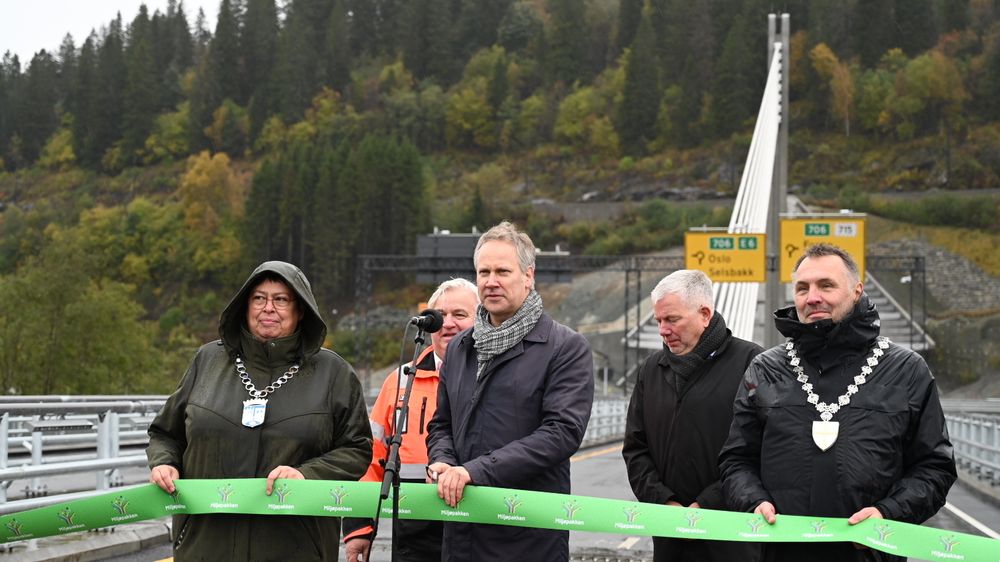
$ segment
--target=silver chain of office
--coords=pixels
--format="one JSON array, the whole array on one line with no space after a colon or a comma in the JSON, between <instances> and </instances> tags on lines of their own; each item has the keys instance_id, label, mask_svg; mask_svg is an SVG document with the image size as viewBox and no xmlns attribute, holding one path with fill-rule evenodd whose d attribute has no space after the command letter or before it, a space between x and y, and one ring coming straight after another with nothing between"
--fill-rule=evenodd
<instances>
[{"instance_id":1,"label":"silver chain of office","mask_svg":"<svg viewBox=\"0 0 1000 562\"><path fill-rule=\"evenodd\" d=\"M241 358L237 356L235 360L235 368L237 373L241 379L251 398L259 399L265 397L274 392L288 381L298 372L300 367L298 364L294 364L283 374L276 380L262 390L258 390L253 383L247 371Z\"/></svg>"},{"instance_id":2,"label":"silver chain of office","mask_svg":"<svg viewBox=\"0 0 1000 562\"><path fill-rule=\"evenodd\" d=\"M850 402L851 396L858 392L859 387L867 382L867 377L872 374L873 368L879 364L878 358L884 354L884 350L889 347L889 339L881 336L876 338L876 342L872 349L871 356L866 359L866 365L861 366L861 374L854 377L853 384L848 385L846 393L838 397L837 402L828 404L819 400L819 396L813 392L813 387L804 371L793 342L789 340L785 345L790 365L799 382L803 383L801 387L807 394L807 401L815 406L824 422L829 422L842 406L847 406Z\"/></svg>"}]
</instances>

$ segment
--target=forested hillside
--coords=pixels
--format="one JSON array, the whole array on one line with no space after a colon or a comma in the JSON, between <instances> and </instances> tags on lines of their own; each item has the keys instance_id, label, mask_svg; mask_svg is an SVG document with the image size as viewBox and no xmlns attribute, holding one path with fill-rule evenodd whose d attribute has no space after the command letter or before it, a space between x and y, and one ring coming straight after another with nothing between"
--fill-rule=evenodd
<instances>
[{"instance_id":1,"label":"forested hillside","mask_svg":"<svg viewBox=\"0 0 1000 562\"><path fill-rule=\"evenodd\" d=\"M309 274L324 310L349 309L354 300L354 258L361 253L412 253L415 236L435 226L463 230L513 217L545 244L561 242L582 253L653 251L676 241L687 224L721 224L727 216L712 206L676 209L655 200L630 208L614 223L557 225L528 204L533 199L653 200L691 188L709 195L734 193L765 77L767 12L791 13L792 187L822 197L893 190L996 188L1000 184L1000 5L994 0L802 0L773 3L751 0L221 0L214 30L174 1L163 14L141 7L82 38L66 37L58 52L39 51L28 62L6 53L0 63L0 292L6 303L0 335L0 390L29 393L162 391L171 388L195 344L213 336L213 320L250 267L268 257L296 262ZM997 229L996 205L986 205L986 229ZM31 303L30 315L10 304Z\"/></svg>"}]
</instances>

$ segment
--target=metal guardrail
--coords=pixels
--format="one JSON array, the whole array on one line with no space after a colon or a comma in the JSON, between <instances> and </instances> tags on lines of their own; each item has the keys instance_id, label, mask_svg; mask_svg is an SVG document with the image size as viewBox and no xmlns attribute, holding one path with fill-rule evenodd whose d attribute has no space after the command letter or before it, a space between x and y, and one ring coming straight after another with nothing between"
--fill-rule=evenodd
<instances>
[{"instance_id":1,"label":"metal guardrail","mask_svg":"<svg viewBox=\"0 0 1000 562\"><path fill-rule=\"evenodd\" d=\"M592 406L591 417L580 447L586 447L619 440L623 438L625 430L625 420L628 401L611 399L609 400L595 400Z\"/></svg>"},{"instance_id":2,"label":"metal guardrail","mask_svg":"<svg viewBox=\"0 0 1000 562\"><path fill-rule=\"evenodd\" d=\"M946 414L946 420L951 440L954 447L956 462L962 468L995 486L1000 486L1000 416L980 414Z\"/></svg>"},{"instance_id":3,"label":"metal guardrail","mask_svg":"<svg viewBox=\"0 0 1000 562\"><path fill-rule=\"evenodd\" d=\"M994 414L1000 415L1000 399L994 398L986 399L942 399L941 402L943 410L948 414L969 413Z\"/></svg>"},{"instance_id":4,"label":"metal guardrail","mask_svg":"<svg viewBox=\"0 0 1000 562\"><path fill-rule=\"evenodd\" d=\"M123 396L0 396L0 506L7 505L7 490L15 480L30 479L30 484L24 489L29 497L48 494L40 477L85 472L95 472L97 490L102 491L121 484L120 468L145 465L145 456L130 454L123 456L122 445L145 445L148 441L145 431L154 413L160 410L165 401L165 396ZM30 453L30 459L24 458L23 452Z\"/></svg>"}]
</instances>

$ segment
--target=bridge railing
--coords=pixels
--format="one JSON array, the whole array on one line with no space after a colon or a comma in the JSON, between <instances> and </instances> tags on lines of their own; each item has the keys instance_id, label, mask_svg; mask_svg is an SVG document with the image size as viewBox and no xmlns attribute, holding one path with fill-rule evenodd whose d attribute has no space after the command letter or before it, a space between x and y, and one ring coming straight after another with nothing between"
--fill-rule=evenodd
<instances>
[{"instance_id":1,"label":"bridge railing","mask_svg":"<svg viewBox=\"0 0 1000 562\"><path fill-rule=\"evenodd\" d=\"M1000 414L946 412L946 419L950 438L954 448L956 463L963 469L994 486L1000 486Z\"/></svg>"},{"instance_id":2,"label":"bridge railing","mask_svg":"<svg viewBox=\"0 0 1000 562\"><path fill-rule=\"evenodd\" d=\"M49 505L103 491L122 484L118 469L146 465L146 456L125 450L121 446L145 447L148 442L146 431L154 413L162 407L165 397L144 396L115 401L112 396L90 401L63 400L56 396L54 401L32 401L0 400L0 514ZM582 443L583 447L617 441L623 438L627 401L619 399L601 399L594 402L590 421ZM92 471L96 477L95 490L49 496L41 478L72 474ZM7 489L16 480L30 480L25 499L7 501ZM30 458L25 457L23 450L30 452Z\"/></svg>"},{"instance_id":3,"label":"bridge railing","mask_svg":"<svg viewBox=\"0 0 1000 562\"><path fill-rule=\"evenodd\" d=\"M41 477L93 471L96 477L95 490L105 490L121 483L120 468L145 465L145 455L123 450L123 446L144 446L148 441L146 431L153 415L161 408L165 400L163 396L131 396L125 397L103 396L32 396L0 397L0 505L7 503L7 491L15 480L30 480L24 494L29 497L45 495L48 490Z\"/></svg>"}]
</instances>

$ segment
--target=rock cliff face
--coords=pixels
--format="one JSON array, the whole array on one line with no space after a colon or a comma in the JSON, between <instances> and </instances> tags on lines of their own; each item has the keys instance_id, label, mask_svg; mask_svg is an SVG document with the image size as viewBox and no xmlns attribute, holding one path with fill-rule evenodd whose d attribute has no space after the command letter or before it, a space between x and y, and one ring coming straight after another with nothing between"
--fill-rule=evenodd
<instances>
[{"instance_id":1,"label":"rock cliff face","mask_svg":"<svg viewBox=\"0 0 1000 562\"><path fill-rule=\"evenodd\" d=\"M872 244L868 249L870 255L920 255L926 259L926 281L928 297L928 320L924 326L936 342L936 347L925 355L943 393L952 398L975 398L1000 397L1000 279L991 276L966 259L921 240L912 239Z\"/></svg>"},{"instance_id":2,"label":"rock cliff face","mask_svg":"<svg viewBox=\"0 0 1000 562\"><path fill-rule=\"evenodd\" d=\"M938 306L928 310L929 316L939 318L959 313L979 315L993 313L1000 313L1000 279L994 278L966 259L918 239L912 239L880 243L869 246L868 250L871 255L914 255L923 256L926 261L927 291Z\"/></svg>"}]
</instances>

